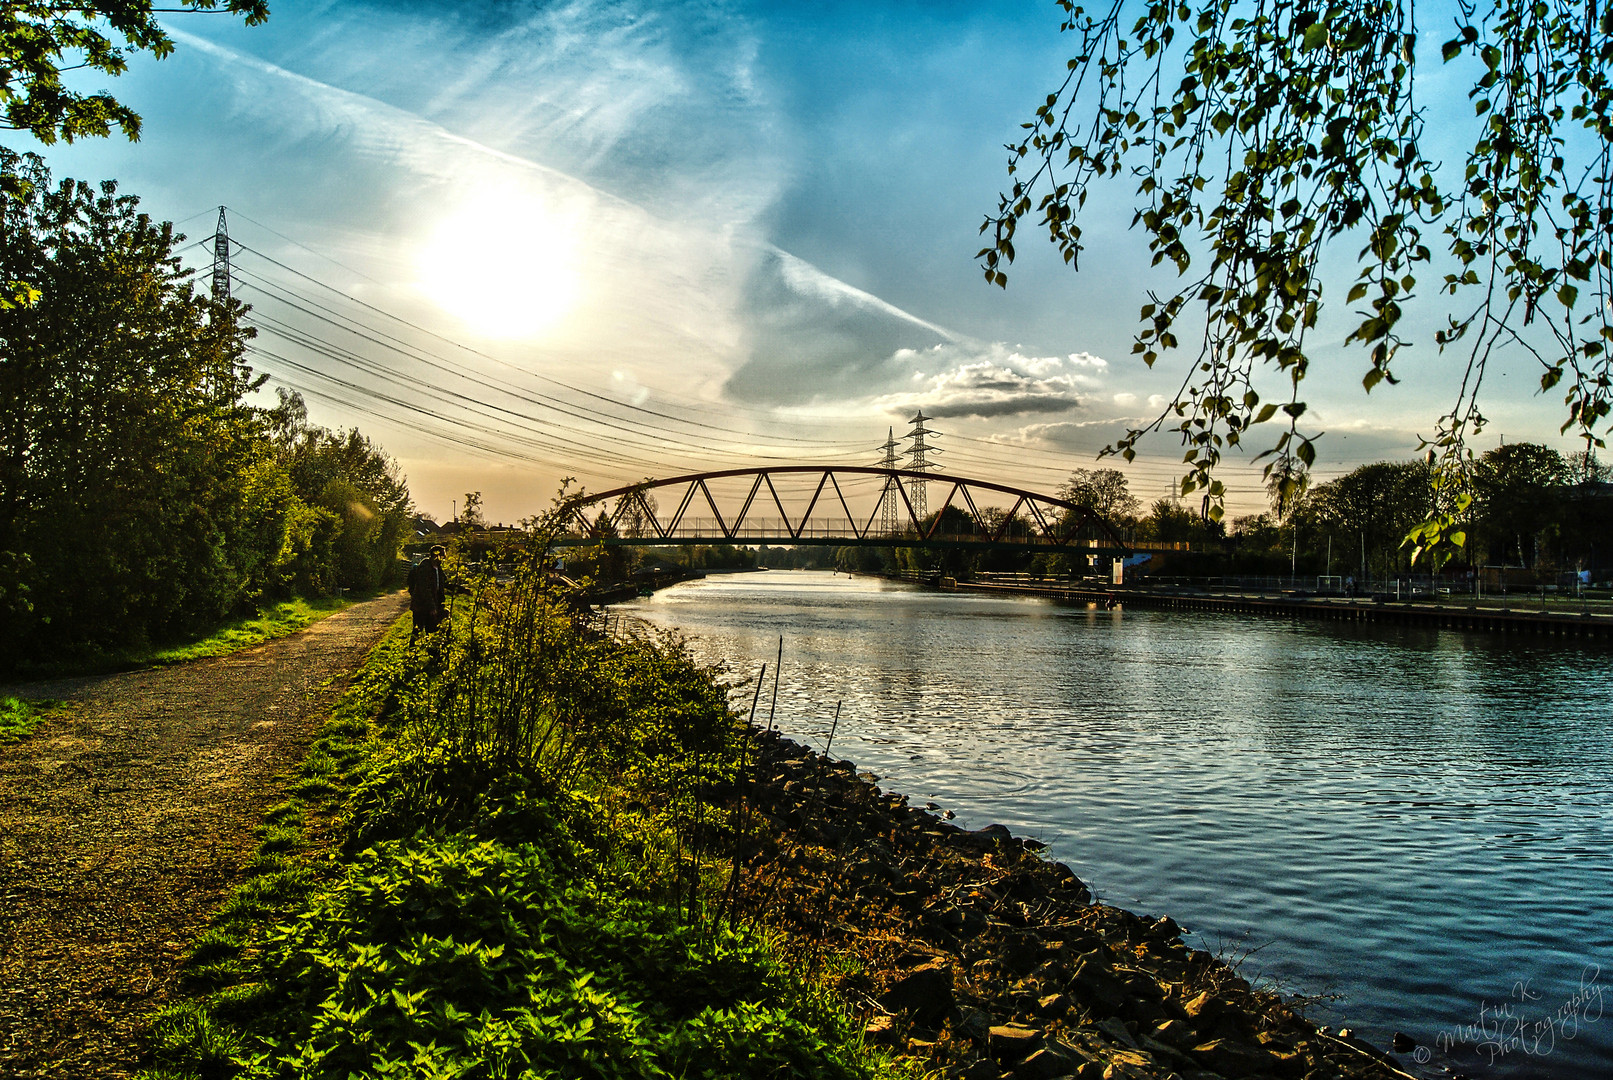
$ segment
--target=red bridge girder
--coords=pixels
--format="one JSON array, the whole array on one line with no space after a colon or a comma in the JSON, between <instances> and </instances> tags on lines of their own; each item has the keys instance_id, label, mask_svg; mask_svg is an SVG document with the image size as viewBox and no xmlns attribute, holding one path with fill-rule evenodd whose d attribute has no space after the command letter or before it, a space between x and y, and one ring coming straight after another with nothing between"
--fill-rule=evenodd
<instances>
[{"instance_id":1,"label":"red bridge girder","mask_svg":"<svg viewBox=\"0 0 1613 1080\"><path fill-rule=\"evenodd\" d=\"M942 473L873 467L804 465L732 469L647 480L601 492L576 496L559 508L563 526L571 526L579 539L622 540L625 525L636 542L677 544L703 542L823 542L834 539L818 530L808 531L812 515L827 491L845 514L846 541L889 542L894 546L958 541L957 534L942 532L945 509L952 508L965 514L978 531L972 535L980 543L1077 550L1076 540L1090 529L1101 533L1115 549L1128 549L1118 534L1092 507L1015 487ZM908 519L906 527L894 534L875 529L879 506L860 528L837 478L883 477L899 494ZM815 475L819 478L805 510L793 522L772 479L782 475ZM742 504L725 517L709 487L711 481L738 477L753 478ZM745 524L764 488L784 527L778 536L760 536ZM951 485L946 497L920 521L908 490L916 482ZM975 491L1012 496L1016 500L1000 522L987 523L974 502ZM703 498L716 524L716 535L686 525L697 496ZM648 493L664 489L681 490L676 509L664 522ZM614 502L605 515L608 526L601 526L598 515L590 522L586 509ZM1015 525L1024 526L1024 540L1015 538ZM961 494L963 506L954 505Z\"/></svg>"}]
</instances>

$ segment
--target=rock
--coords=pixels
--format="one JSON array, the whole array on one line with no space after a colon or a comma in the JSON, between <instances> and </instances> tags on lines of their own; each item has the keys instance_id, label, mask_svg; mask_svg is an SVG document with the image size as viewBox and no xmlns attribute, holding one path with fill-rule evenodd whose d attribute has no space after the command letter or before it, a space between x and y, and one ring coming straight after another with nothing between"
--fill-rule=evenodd
<instances>
[{"instance_id":1,"label":"rock","mask_svg":"<svg viewBox=\"0 0 1613 1080\"><path fill-rule=\"evenodd\" d=\"M1135 1050L1139 1048L1139 1044L1124 1023L1115 1017L1109 1017L1097 1023L1095 1027L1113 1042Z\"/></svg>"},{"instance_id":2,"label":"rock","mask_svg":"<svg viewBox=\"0 0 1613 1080\"><path fill-rule=\"evenodd\" d=\"M1181 1048L1190 1047L1200 1041L1192 1027L1182 1020L1172 1018L1156 1024L1152 1030L1153 1037L1175 1047Z\"/></svg>"},{"instance_id":3,"label":"rock","mask_svg":"<svg viewBox=\"0 0 1613 1080\"><path fill-rule=\"evenodd\" d=\"M894 1012L905 1012L924 1022L937 1022L952 1010L953 1002L953 982L950 962L942 960L928 963L913 969L899 979L878 999L881 1006Z\"/></svg>"},{"instance_id":4,"label":"rock","mask_svg":"<svg viewBox=\"0 0 1613 1080\"><path fill-rule=\"evenodd\" d=\"M1105 1080L1156 1080L1165 1073L1150 1057L1138 1051L1119 1051L1114 1054L1102 1074Z\"/></svg>"},{"instance_id":5,"label":"rock","mask_svg":"<svg viewBox=\"0 0 1613 1080\"><path fill-rule=\"evenodd\" d=\"M1097 960L1092 958L1092 954L1087 954L1077 963L1070 984L1080 1000L1100 1012L1111 1014L1118 1010L1125 1002L1124 986Z\"/></svg>"},{"instance_id":6,"label":"rock","mask_svg":"<svg viewBox=\"0 0 1613 1080\"><path fill-rule=\"evenodd\" d=\"M1191 1060L1181 1051L1146 1034L1139 1033L1137 1037L1141 1049L1153 1056L1171 1062L1179 1062L1183 1064L1192 1064Z\"/></svg>"},{"instance_id":7,"label":"rock","mask_svg":"<svg viewBox=\"0 0 1613 1080\"><path fill-rule=\"evenodd\" d=\"M1055 1044L1034 1051L1013 1069L1013 1074L1016 1080L1053 1080L1058 1077L1068 1076L1081 1066L1080 1060L1072 1058L1064 1049Z\"/></svg>"},{"instance_id":8,"label":"rock","mask_svg":"<svg viewBox=\"0 0 1613 1080\"><path fill-rule=\"evenodd\" d=\"M1166 916L1158 919L1148 928L1150 936L1162 939L1175 939L1181 935L1181 928L1174 920Z\"/></svg>"},{"instance_id":9,"label":"rock","mask_svg":"<svg viewBox=\"0 0 1613 1080\"><path fill-rule=\"evenodd\" d=\"M1277 1049L1273 1048L1272 1055L1278 1075L1285 1077L1302 1077L1307 1069L1307 1061L1305 1055L1296 1049Z\"/></svg>"},{"instance_id":10,"label":"rock","mask_svg":"<svg viewBox=\"0 0 1613 1080\"><path fill-rule=\"evenodd\" d=\"M954 1072L949 1073L948 1076L959 1080L997 1080L1001 1074L999 1068L989 1061L981 1059L970 1063Z\"/></svg>"},{"instance_id":11,"label":"rock","mask_svg":"<svg viewBox=\"0 0 1613 1080\"><path fill-rule=\"evenodd\" d=\"M953 1030L977 1042L988 1042L992 1017L982 1010L960 1007L958 1019L954 1025Z\"/></svg>"},{"instance_id":12,"label":"rock","mask_svg":"<svg viewBox=\"0 0 1613 1080\"><path fill-rule=\"evenodd\" d=\"M1413 1052L1419 1044L1412 1037L1400 1031L1395 1031L1392 1037L1392 1048L1394 1052L1403 1054Z\"/></svg>"},{"instance_id":13,"label":"rock","mask_svg":"<svg viewBox=\"0 0 1613 1080\"><path fill-rule=\"evenodd\" d=\"M1228 1077L1240 1077L1269 1074L1277 1064L1273 1055L1223 1039L1218 1039L1192 1047L1191 1056L1207 1069Z\"/></svg>"},{"instance_id":14,"label":"rock","mask_svg":"<svg viewBox=\"0 0 1613 1080\"><path fill-rule=\"evenodd\" d=\"M929 964L940 962L950 963L950 957L939 951L914 946L910 942L908 949L898 956L895 961L895 966L902 969L910 969Z\"/></svg>"},{"instance_id":15,"label":"rock","mask_svg":"<svg viewBox=\"0 0 1613 1080\"><path fill-rule=\"evenodd\" d=\"M989 1030L989 1052L994 1059L1003 1062L1018 1062L1024 1060L1037 1046L1041 1038L1041 1032L1035 1029L1015 1024L993 1025Z\"/></svg>"},{"instance_id":16,"label":"rock","mask_svg":"<svg viewBox=\"0 0 1613 1080\"><path fill-rule=\"evenodd\" d=\"M1028 934L1016 937L1005 944L1001 956L1002 964L1008 971L1017 976L1026 974L1053 957L1057 956L1057 947L1049 945L1033 935Z\"/></svg>"},{"instance_id":17,"label":"rock","mask_svg":"<svg viewBox=\"0 0 1613 1080\"><path fill-rule=\"evenodd\" d=\"M1182 1007L1187 1017L1197 1021L1212 1022L1227 1011L1227 1003L1209 991L1204 991L1184 1003Z\"/></svg>"},{"instance_id":18,"label":"rock","mask_svg":"<svg viewBox=\"0 0 1613 1080\"><path fill-rule=\"evenodd\" d=\"M1037 1004L1037 1012L1044 1016L1055 1019L1061 1017L1070 1010L1071 1002L1067 995L1060 993L1054 993L1039 998Z\"/></svg>"},{"instance_id":19,"label":"rock","mask_svg":"<svg viewBox=\"0 0 1613 1080\"><path fill-rule=\"evenodd\" d=\"M957 840L970 846L985 850L1013 841L1011 830L1000 824L991 824L979 830L961 831L953 835Z\"/></svg>"},{"instance_id":20,"label":"rock","mask_svg":"<svg viewBox=\"0 0 1613 1080\"><path fill-rule=\"evenodd\" d=\"M866 1042L881 1045L893 1045L897 1040L897 1033L895 1023L892 1017L887 1015L873 1017L865 1026L863 1034Z\"/></svg>"}]
</instances>

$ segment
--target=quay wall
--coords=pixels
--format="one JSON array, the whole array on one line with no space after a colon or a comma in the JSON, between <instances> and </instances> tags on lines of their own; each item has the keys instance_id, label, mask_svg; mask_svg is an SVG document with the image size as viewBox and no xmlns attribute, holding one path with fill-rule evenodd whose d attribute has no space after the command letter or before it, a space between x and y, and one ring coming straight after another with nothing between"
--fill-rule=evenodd
<instances>
[{"instance_id":1,"label":"quay wall","mask_svg":"<svg viewBox=\"0 0 1613 1080\"><path fill-rule=\"evenodd\" d=\"M1215 612L1392 624L1496 633L1613 641L1613 616L1608 615L1441 603L1380 601L1311 597L1220 596L1201 593L1171 592L1134 587L1095 588L1084 586L957 582L957 590L1046 596L1074 603L1093 603L1106 607Z\"/></svg>"}]
</instances>

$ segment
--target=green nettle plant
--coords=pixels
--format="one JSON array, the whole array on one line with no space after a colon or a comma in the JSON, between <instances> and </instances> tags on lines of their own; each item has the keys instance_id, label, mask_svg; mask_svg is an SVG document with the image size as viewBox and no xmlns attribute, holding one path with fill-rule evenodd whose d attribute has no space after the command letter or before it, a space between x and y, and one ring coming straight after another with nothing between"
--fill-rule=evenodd
<instances>
[{"instance_id":1,"label":"green nettle plant","mask_svg":"<svg viewBox=\"0 0 1613 1080\"><path fill-rule=\"evenodd\" d=\"M1005 287L1018 225L1033 219L1074 267L1083 249L1081 211L1097 182L1124 173L1136 180L1135 223L1146 233L1154 263L1173 266L1183 282L1171 295L1149 294L1133 350L1149 365L1185 346L1192 360L1172 404L1104 450L1131 459L1144 435L1168 429L1187 447L1181 493L1203 491L1205 515L1219 518L1225 489L1213 474L1227 448L1242 445L1254 426L1278 419L1282 427L1264 450L1268 478L1292 486L1316 456L1301 392L1325 295L1319 260L1330 242L1357 242L1356 273L1343 298L1355 322L1345 341L1365 350L1364 388L1394 382L1397 353L1411 342L1403 320L1420 284L1445 298L1433 345L1466 353L1466 364L1451 403L1423 444L1438 481L1435 509L1407 541L1439 561L1463 543L1473 459L1465 444L1485 426L1478 396L1488 363L1504 353L1537 360L1542 390L1563 389L1567 430L1599 448L1612 405L1613 173L1613 11L1594 0L1463 0L1440 10L1443 63L1467 82L1473 122L1440 127L1463 138L1466 160L1442 169L1423 150L1426 113L1416 94L1417 62L1425 57L1413 3L1396 0L1215 0L1198 4L1117 0L1096 10L1060 0L1078 45L1063 83L1040 104L1022 139L1008 147L1012 185L981 227L991 241L979 254L987 280ZM1262 373L1276 373L1287 387L1270 402L1256 387Z\"/></svg>"}]
</instances>

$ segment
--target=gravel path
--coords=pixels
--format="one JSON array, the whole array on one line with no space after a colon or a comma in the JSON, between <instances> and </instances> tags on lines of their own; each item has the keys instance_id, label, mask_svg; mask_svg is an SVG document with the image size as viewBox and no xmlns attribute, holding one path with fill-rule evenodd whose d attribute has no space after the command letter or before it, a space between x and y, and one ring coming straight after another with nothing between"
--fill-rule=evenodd
<instances>
[{"instance_id":1,"label":"gravel path","mask_svg":"<svg viewBox=\"0 0 1613 1080\"><path fill-rule=\"evenodd\" d=\"M69 714L48 720L28 740L0 750L0 1077L122 1077L134 1073L142 1024L169 994L182 953L232 887L255 845L253 830L265 809L280 800L287 773L300 762L319 723L363 658L407 606L402 593L358 604L289 637L228 656L161 669L4 688L4 693L72 701Z\"/></svg>"}]
</instances>

